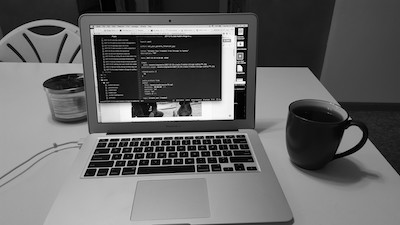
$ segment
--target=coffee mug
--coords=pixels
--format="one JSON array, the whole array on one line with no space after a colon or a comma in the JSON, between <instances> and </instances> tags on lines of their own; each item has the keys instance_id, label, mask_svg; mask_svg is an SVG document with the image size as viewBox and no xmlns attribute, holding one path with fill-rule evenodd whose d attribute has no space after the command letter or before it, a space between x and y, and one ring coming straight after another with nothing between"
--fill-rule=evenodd
<instances>
[{"instance_id":1,"label":"coffee mug","mask_svg":"<svg viewBox=\"0 0 400 225\"><path fill-rule=\"evenodd\" d=\"M368 129L364 123L350 119L348 113L338 105L327 101L312 99L305 99L292 102L289 106L289 110L286 127L286 142L287 148L291 161L296 165L305 169L315 170L323 167L331 161L354 153L363 147L368 138ZM363 133L361 140L352 148L341 153L336 153L345 130L351 126L356 126L360 128Z\"/></svg>"}]
</instances>

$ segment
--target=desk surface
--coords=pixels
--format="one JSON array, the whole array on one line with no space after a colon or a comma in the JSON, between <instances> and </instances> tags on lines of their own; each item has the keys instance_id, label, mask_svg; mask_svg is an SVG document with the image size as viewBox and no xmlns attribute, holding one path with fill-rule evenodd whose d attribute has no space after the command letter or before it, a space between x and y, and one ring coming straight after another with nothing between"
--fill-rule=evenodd
<instances>
[{"instance_id":1,"label":"desk surface","mask_svg":"<svg viewBox=\"0 0 400 225\"><path fill-rule=\"evenodd\" d=\"M285 144L285 129L288 103L298 99L315 98L336 101L332 97L307 68L258 68L257 85L256 127L285 194L294 214L294 224L398 224L400 217L398 210L400 206L400 177L369 140L364 148L350 156L333 162L320 171L308 171L297 168L290 163ZM0 144L0 176L26 159L55 143L60 144L69 141L76 141L88 135L87 123L63 124L52 120L42 83L49 77L65 73L82 72L81 64L68 64L0 63L0 99L2 106L0 110ZM42 224L61 185L65 176L77 153L76 149L54 154L36 164L24 174L6 185L0 188L0 224L14 225L25 224L37 225ZM356 143L361 134L356 128L351 128L345 134L339 151L347 149ZM7 181L2 179L0 185Z\"/></svg>"}]
</instances>

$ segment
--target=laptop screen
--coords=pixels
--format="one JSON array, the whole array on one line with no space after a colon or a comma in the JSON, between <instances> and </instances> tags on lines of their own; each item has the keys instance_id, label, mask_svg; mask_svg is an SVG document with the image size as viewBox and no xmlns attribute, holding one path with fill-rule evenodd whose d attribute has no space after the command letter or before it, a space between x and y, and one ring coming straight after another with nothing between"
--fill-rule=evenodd
<instances>
[{"instance_id":1,"label":"laptop screen","mask_svg":"<svg viewBox=\"0 0 400 225\"><path fill-rule=\"evenodd\" d=\"M160 25L155 24L145 25L122 25L102 24L90 25L91 50L98 123L153 122L162 121L209 121L215 120L224 121L246 119L246 82L247 74L246 65L248 24L238 24Z\"/></svg>"}]
</instances>

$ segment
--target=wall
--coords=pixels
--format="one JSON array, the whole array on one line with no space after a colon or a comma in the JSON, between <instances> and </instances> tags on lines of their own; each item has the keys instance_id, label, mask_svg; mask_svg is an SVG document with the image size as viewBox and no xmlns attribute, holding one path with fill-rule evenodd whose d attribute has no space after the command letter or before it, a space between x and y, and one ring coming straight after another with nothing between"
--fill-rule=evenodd
<instances>
[{"instance_id":1,"label":"wall","mask_svg":"<svg viewBox=\"0 0 400 225\"><path fill-rule=\"evenodd\" d=\"M338 101L345 102L378 103L400 103L400 0L336 0L332 22L321 80L324 85L333 95Z\"/></svg>"},{"instance_id":2,"label":"wall","mask_svg":"<svg viewBox=\"0 0 400 225\"><path fill-rule=\"evenodd\" d=\"M292 67L294 66L307 67L319 78L322 70L333 10L334 10L335 0L286 0L282 1L272 0L249 0L245 9L258 15L259 22L258 31L258 66L287 66Z\"/></svg>"},{"instance_id":3,"label":"wall","mask_svg":"<svg viewBox=\"0 0 400 225\"><path fill-rule=\"evenodd\" d=\"M71 23L77 25L78 16L78 12L76 0L0 0L0 26L3 31L4 35L13 29L23 24L34 20L41 19L58 19L66 21Z\"/></svg>"}]
</instances>

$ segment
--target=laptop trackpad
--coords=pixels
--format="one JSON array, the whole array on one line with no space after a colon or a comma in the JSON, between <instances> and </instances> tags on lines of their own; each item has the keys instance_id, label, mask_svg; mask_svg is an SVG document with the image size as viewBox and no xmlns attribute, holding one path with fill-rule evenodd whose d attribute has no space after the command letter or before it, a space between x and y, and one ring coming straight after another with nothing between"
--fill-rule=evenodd
<instances>
[{"instance_id":1,"label":"laptop trackpad","mask_svg":"<svg viewBox=\"0 0 400 225\"><path fill-rule=\"evenodd\" d=\"M137 221L150 220L181 219L190 218L206 218L210 216L210 212L206 180L201 178L197 178L195 179L167 180L139 181L137 184L131 216L131 220Z\"/></svg>"}]
</instances>

